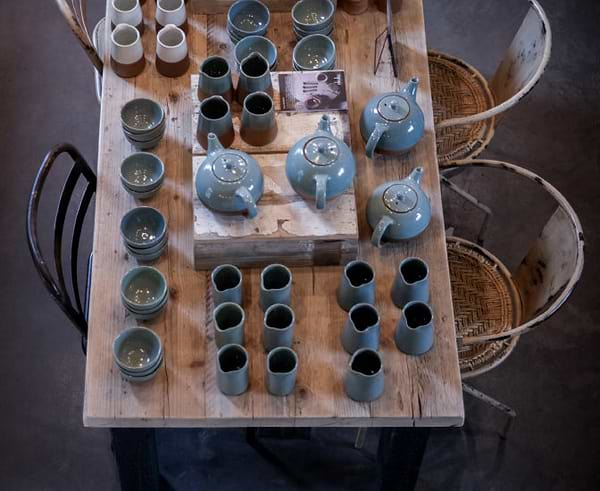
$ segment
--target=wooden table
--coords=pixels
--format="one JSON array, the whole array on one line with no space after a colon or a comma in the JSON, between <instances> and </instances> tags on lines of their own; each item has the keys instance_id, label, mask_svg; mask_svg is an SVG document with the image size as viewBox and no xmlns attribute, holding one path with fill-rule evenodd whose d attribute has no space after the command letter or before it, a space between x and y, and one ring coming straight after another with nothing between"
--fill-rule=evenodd
<instances>
[{"instance_id":1,"label":"wooden table","mask_svg":"<svg viewBox=\"0 0 600 491\"><path fill-rule=\"evenodd\" d=\"M464 415L444 233L421 0L404 0L401 12L395 17L401 81L416 75L421 79L418 100L425 113L426 135L408 157L366 159L358 125L361 110L371 96L397 88L388 60L373 77L374 40L384 27L384 16L373 8L358 17L338 11L335 34L338 67L346 69L354 147L358 170L356 181L360 234L360 257L374 265L377 277L377 305L382 318L382 345L387 389L380 399L371 403L355 403L344 394L342 382L348 358L338 339L347 314L337 306L334 294L342 267L294 268L293 304L297 317L295 348L299 356L299 376L294 394L283 398L269 396L264 385L265 357L261 342L262 314L258 306L259 270L244 270L247 348L250 354L251 389L239 397L226 397L217 390L215 371L215 347L207 297L208 273L194 271L192 239L192 187L190 75L207 55L222 51L227 44L224 15L194 15L189 18L192 65L188 74L173 80L158 75L154 65L154 2L145 2L146 31L143 38L148 63L143 73L134 79L118 79L107 62L105 66L98 161L98 173L84 413L85 426L124 427L367 426L462 426ZM134 151L122 134L119 119L120 106L134 97L149 97L162 103L167 113L167 134L155 152L166 162L166 181L159 194L146 203L164 212L169 224L169 249L155 266L167 276L172 295L166 312L150 326L161 336L165 347L165 366L151 383L132 385L122 380L112 360L111 345L116 334L136 321L126 316L119 298L119 279L136 263L127 257L118 232L122 214L138 204L122 189L118 178L120 161ZM401 178L417 165L425 167L424 186L432 201L433 219L427 231L415 241L374 249L369 242L371 230L366 222L365 205L371 191L385 180ZM408 255L420 256L429 263L431 275L431 301L435 317L435 342L432 351L421 357L410 357L396 350L392 332L401 312L392 305L389 293L398 263ZM289 14L273 14L268 36L279 46L279 70L290 69L293 37Z\"/></svg>"}]
</instances>

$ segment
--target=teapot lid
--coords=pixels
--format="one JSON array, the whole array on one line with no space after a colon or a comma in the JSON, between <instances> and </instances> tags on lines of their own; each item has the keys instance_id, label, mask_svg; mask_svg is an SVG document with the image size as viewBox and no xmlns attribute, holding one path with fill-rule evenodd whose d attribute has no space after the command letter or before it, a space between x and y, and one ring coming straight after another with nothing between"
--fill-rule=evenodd
<instances>
[{"instance_id":1,"label":"teapot lid","mask_svg":"<svg viewBox=\"0 0 600 491\"><path fill-rule=\"evenodd\" d=\"M378 113L385 119L389 121L396 122L403 120L410 114L410 107L408 101L403 97L397 94L390 94L381 98L378 104L377 109Z\"/></svg>"},{"instance_id":2,"label":"teapot lid","mask_svg":"<svg viewBox=\"0 0 600 491\"><path fill-rule=\"evenodd\" d=\"M312 164L320 166L328 166L335 162L338 158L340 150L338 143L332 138L325 136L318 136L309 140L304 147L304 156Z\"/></svg>"},{"instance_id":3,"label":"teapot lid","mask_svg":"<svg viewBox=\"0 0 600 491\"><path fill-rule=\"evenodd\" d=\"M225 152L217 157L214 161L212 167L213 174L218 179L225 182L235 182L241 180L248 173L248 162L241 156L232 152Z\"/></svg>"},{"instance_id":4,"label":"teapot lid","mask_svg":"<svg viewBox=\"0 0 600 491\"><path fill-rule=\"evenodd\" d=\"M386 189L383 195L383 200L386 207L393 212L398 213L405 213L411 211L417 205L418 197L416 192L412 187L405 184L393 184Z\"/></svg>"}]
</instances>

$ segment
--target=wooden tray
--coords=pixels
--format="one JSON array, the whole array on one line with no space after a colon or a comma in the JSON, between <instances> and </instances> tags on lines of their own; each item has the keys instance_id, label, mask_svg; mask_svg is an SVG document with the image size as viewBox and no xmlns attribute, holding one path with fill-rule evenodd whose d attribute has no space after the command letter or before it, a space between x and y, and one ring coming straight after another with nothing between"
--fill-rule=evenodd
<instances>
[{"instance_id":1,"label":"wooden tray","mask_svg":"<svg viewBox=\"0 0 600 491\"><path fill-rule=\"evenodd\" d=\"M259 212L257 217L251 220L243 216L216 213L205 207L194 192L192 203L194 216L194 261L196 270L211 269L220 264L231 262L243 267L259 267L275 262L282 262L290 266L334 265L344 264L357 257L358 249L358 229L354 186L342 195L328 202L325 210L318 211L313 203L296 194L290 185L285 174L286 153L301 138L314 132L322 115L329 114L332 119L332 127L334 134L351 146L349 121L347 111L280 112L279 72L272 72L274 99L278 124L278 135L270 145L255 147L244 142L239 135L239 118L240 106L235 102L232 107L236 135L232 148L249 153L259 162L265 178L265 191L258 205ZM194 108L192 120L193 162L194 181L197 170L205 158L206 151L198 142L195 135L200 102L197 97L198 76L191 76L191 89Z\"/></svg>"}]
</instances>

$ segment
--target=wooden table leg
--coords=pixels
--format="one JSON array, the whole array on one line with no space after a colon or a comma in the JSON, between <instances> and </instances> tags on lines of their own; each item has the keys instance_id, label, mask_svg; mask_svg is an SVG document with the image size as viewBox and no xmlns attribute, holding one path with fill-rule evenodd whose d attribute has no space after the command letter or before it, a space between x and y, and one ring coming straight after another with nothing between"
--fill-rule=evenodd
<instances>
[{"instance_id":1,"label":"wooden table leg","mask_svg":"<svg viewBox=\"0 0 600 491\"><path fill-rule=\"evenodd\" d=\"M382 428L378 447L377 460L380 482L382 491L395 490L413 490L417 482L421 464L427 444L430 428L420 428L410 427L408 428Z\"/></svg>"},{"instance_id":2,"label":"wooden table leg","mask_svg":"<svg viewBox=\"0 0 600 491\"><path fill-rule=\"evenodd\" d=\"M156 443L155 430L151 428L111 428L112 443L111 447L116 459L122 491L158 491L165 488L161 484Z\"/></svg>"}]
</instances>

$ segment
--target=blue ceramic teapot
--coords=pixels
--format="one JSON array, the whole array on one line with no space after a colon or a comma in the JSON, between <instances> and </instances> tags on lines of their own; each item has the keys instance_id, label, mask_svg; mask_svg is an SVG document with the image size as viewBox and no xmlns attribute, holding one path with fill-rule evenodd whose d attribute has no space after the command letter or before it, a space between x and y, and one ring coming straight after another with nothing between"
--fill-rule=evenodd
<instances>
[{"instance_id":1,"label":"blue ceramic teapot","mask_svg":"<svg viewBox=\"0 0 600 491\"><path fill-rule=\"evenodd\" d=\"M198 197L207 207L219 212L234 213L247 212L248 217L253 218L258 214L256 204L263 194L264 182L262 172L256 160L246 153L230 149L224 149L214 132L208 134L208 155L198 170L195 180L195 186Z\"/></svg>"},{"instance_id":2,"label":"blue ceramic teapot","mask_svg":"<svg viewBox=\"0 0 600 491\"><path fill-rule=\"evenodd\" d=\"M294 144L288 153L286 161L286 175L292 187L298 194L315 199L317 209L325 209L326 200L336 197L348 189L352 184L356 168L355 160L351 150L344 142L332 134L330 116L323 114L316 132L303 138Z\"/></svg>"},{"instance_id":3,"label":"blue ceramic teapot","mask_svg":"<svg viewBox=\"0 0 600 491\"><path fill-rule=\"evenodd\" d=\"M366 144L366 155L372 159L376 150L391 153L405 153L415 146L423 136L424 130L424 115L416 100L417 90L419 82L419 78L412 78L399 92L380 95L373 97L367 104L362 113L360 123L361 134Z\"/></svg>"},{"instance_id":4,"label":"blue ceramic teapot","mask_svg":"<svg viewBox=\"0 0 600 491\"><path fill-rule=\"evenodd\" d=\"M390 240L407 240L416 237L426 229L431 219L431 210L429 198L421 188L420 182L423 171L423 167L416 167L407 178L397 181L386 182L376 188L369 199L367 206L367 219L373 230L371 241L374 246L380 247L383 238Z\"/></svg>"}]
</instances>

